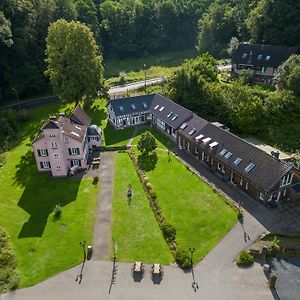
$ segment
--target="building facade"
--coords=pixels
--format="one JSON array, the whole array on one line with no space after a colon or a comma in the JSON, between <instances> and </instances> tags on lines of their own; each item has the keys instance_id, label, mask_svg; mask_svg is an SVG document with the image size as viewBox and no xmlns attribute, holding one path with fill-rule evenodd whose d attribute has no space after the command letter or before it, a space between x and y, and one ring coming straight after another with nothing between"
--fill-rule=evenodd
<instances>
[{"instance_id":1,"label":"building facade","mask_svg":"<svg viewBox=\"0 0 300 300\"><path fill-rule=\"evenodd\" d=\"M77 167L82 169L86 169L88 165L89 150L101 146L101 131L96 125L90 125L91 120L81 108L78 105L71 116L67 117L63 114L56 116L52 116L49 120L45 122L32 144L38 171L41 172L51 172L52 176L56 177L68 175L72 167Z\"/></svg>"},{"instance_id":2,"label":"building facade","mask_svg":"<svg viewBox=\"0 0 300 300\"><path fill-rule=\"evenodd\" d=\"M130 111L132 101L143 103L146 99L151 102L147 111L141 110L146 116L143 123L148 124L163 132L183 150L188 152L214 172L228 182L246 193L253 198L267 205L276 206L280 200L294 198L298 198L300 194L295 192L295 186L298 186L300 176L298 170L291 164L269 154L233 134L223 125L217 122L211 123L195 114L187 109L160 95L153 94L151 95L111 100L108 105L109 109L109 119L113 126L118 129L136 125L131 122L122 123L122 126L118 126L119 122L113 122L110 118L115 117L120 119L125 118L132 117L134 113ZM124 115L123 117L119 105L125 107L125 102L128 109L124 110ZM116 114L116 110L120 110Z\"/></svg>"},{"instance_id":3,"label":"building facade","mask_svg":"<svg viewBox=\"0 0 300 300\"><path fill-rule=\"evenodd\" d=\"M299 49L294 47L276 46L269 45L249 44L239 44L233 56L232 61L232 74L237 76L245 69L249 69L253 71L254 79L257 82L268 84L272 84L275 72L276 72L277 68L293 54L299 53Z\"/></svg>"}]
</instances>

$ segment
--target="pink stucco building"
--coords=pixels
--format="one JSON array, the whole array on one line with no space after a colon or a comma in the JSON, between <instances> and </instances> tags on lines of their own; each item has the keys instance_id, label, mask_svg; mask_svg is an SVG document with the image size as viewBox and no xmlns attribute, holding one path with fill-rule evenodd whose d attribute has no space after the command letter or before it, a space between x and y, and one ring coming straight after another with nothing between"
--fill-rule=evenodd
<instances>
[{"instance_id":1,"label":"pink stucco building","mask_svg":"<svg viewBox=\"0 0 300 300\"><path fill-rule=\"evenodd\" d=\"M101 130L95 125L90 125L91 119L83 110L79 105L78 105L69 118L62 113L58 116L51 116L43 125L32 144L37 165L38 171L43 172L51 172L53 177L64 176L68 175L71 168L77 166L83 169L88 168L88 159L90 150L101 145Z\"/></svg>"}]
</instances>

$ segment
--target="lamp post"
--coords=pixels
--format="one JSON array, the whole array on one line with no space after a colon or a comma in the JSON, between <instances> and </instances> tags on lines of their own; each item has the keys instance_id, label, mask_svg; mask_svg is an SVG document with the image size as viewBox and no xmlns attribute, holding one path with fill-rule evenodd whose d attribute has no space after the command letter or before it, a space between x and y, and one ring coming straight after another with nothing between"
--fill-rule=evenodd
<instances>
[{"instance_id":1,"label":"lamp post","mask_svg":"<svg viewBox=\"0 0 300 300\"><path fill-rule=\"evenodd\" d=\"M85 240L82 242L80 242L80 247L81 245L83 249L84 261L85 261L87 256L86 255L86 248L85 250L86 241Z\"/></svg>"},{"instance_id":2,"label":"lamp post","mask_svg":"<svg viewBox=\"0 0 300 300\"><path fill-rule=\"evenodd\" d=\"M19 96L16 88L12 88L12 91L14 91L16 95L18 106L19 111L21 108L19 98Z\"/></svg>"},{"instance_id":3,"label":"lamp post","mask_svg":"<svg viewBox=\"0 0 300 300\"><path fill-rule=\"evenodd\" d=\"M189 248L189 250L191 254L191 265L193 268L193 253L195 252L195 248Z\"/></svg>"},{"instance_id":4,"label":"lamp post","mask_svg":"<svg viewBox=\"0 0 300 300\"><path fill-rule=\"evenodd\" d=\"M146 67L147 67L145 63L144 66L144 71L145 79L144 84L145 94L146 92Z\"/></svg>"}]
</instances>

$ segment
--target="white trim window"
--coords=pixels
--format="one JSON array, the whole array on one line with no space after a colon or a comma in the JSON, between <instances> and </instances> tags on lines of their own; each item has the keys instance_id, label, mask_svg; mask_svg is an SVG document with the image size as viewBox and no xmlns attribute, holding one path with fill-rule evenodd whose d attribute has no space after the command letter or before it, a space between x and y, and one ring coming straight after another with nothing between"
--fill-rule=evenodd
<instances>
[{"instance_id":1,"label":"white trim window","mask_svg":"<svg viewBox=\"0 0 300 300\"><path fill-rule=\"evenodd\" d=\"M244 185L243 184L243 179L241 177L240 182L240 186Z\"/></svg>"},{"instance_id":2,"label":"white trim window","mask_svg":"<svg viewBox=\"0 0 300 300\"><path fill-rule=\"evenodd\" d=\"M67 143L69 142L69 138L66 136L64 136L64 142Z\"/></svg>"},{"instance_id":3,"label":"white trim window","mask_svg":"<svg viewBox=\"0 0 300 300\"><path fill-rule=\"evenodd\" d=\"M52 142L51 143L51 148L53 149L57 149L58 147L58 145L56 141Z\"/></svg>"},{"instance_id":4,"label":"white trim window","mask_svg":"<svg viewBox=\"0 0 300 300\"><path fill-rule=\"evenodd\" d=\"M246 182L245 187L246 190L248 190L248 182Z\"/></svg>"},{"instance_id":5,"label":"white trim window","mask_svg":"<svg viewBox=\"0 0 300 300\"><path fill-rule=\"evenodd\" d=\"M281 182L280 187L282 187L288 185L292 183L293 175L293 173L288 173L287 175L283 177Z\"/></svg>"},{"instance_id":6,"label":"white trim window","mask_svg":"<svg viewBox=\"0 0 300 300\"><path fill-rule=\"evenodd\" d=\"M50 169L51 167L50 162L48 161L42 161L44 162L40 162L41 168L44 169Z\"/></svg>"},{"instance_id":7,"label":"white trim window","mask_svg":"<svg viewBox=\"0 0 300 300\"><path fill-rule=\"evenodd\" d=\"M41 157L45 157L48 156L48 152L47 149L40 149L38 150Z\"/></svg>"},{"instance_id":8,"label":"white trim window","mask_svg":"<svg viewBox=\"0 0 300 300\"><path fill-rule=\"evenodd\" d=\"M80 160L72 160L71 162L72 166L80 166Z\"/></svg>"},{"instance_id":9,"label":"white trim window","mask_svg":"<svg viewBox=\"0 0 300 300\"><path fill-rule=\"evenodd\" d=\"M79 155L80 153L80 152L79 148L70 148L68 149L69 151L69 155Z\"/></svg>"}]
</instances>

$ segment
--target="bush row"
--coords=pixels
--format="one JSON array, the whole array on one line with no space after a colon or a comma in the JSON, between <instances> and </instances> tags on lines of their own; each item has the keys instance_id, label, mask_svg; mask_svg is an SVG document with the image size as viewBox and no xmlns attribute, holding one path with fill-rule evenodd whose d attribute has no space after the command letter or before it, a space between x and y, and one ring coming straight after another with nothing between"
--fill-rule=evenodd
<instances>
[{"instance_id":1,"label":"bush row","mask_svg":"<svg viewBox=\"0 0 300 300\"><path fill-rule=\"evenodd\" d=\"M141 182L146 193L151 207L165 239L168 244L177 263L183 269L191 267L191 261L188 253L178 245L178 243L176 240L176 230L175 226L170 223L168 223L163 215L157 200L157 196L148 178L142 169L138 160L135 154L131 148L128 152L130 157L133 162L136 171L140 181Z\"/></svg>"}]
</instances>

